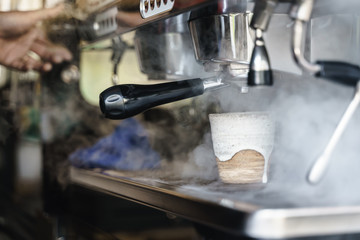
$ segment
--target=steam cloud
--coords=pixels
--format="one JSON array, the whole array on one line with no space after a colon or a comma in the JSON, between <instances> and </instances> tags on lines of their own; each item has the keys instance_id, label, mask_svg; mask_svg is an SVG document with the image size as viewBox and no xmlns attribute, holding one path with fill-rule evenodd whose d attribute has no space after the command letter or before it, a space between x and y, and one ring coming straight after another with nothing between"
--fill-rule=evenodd
<instances>
[{"instance_id":1,"label":"steam cloud","mask_svg":"<svg viewBox=\"0 0 360 240\"><path fill-rule=\"evenodd\" d=\"M280 72L274 72L274 86L269 88L251 88L249 94L242 94L235 88L224 89L218 92L213 92L207 97L217 97L224 112L267 111L272 114L276 123L276 139L269 166L269 182L260 189L256 186L248 188L240 186L225 186L216 182L205 185L190 184L185 187L204 193L216 189L220 197L225 192L229 198L270 207L356 205L360 203L360 194L357 190L360 180L358 170L360 166L360 127L358 123L360 116L360 108L356 111L334 151L326 172L321 182L316 185L310 185L306 179L309 170L316 159L323 151L354 94L354 88L344 86L308 76L303 76ZM328 1L316 0L313 15L318 22L314 25L312 43L315 51L311 53L312 60L331 60L346 61L358 64L359 60L357 30L353 28L354 24L354 15L349 14L360 8L360 2L355 0L341 1L332 0ZM214 171L209 166L216 168L215 157L210 155L212 146L210 133L205 138L204 143L197 147L189 159L189 164L193 165L200 161L204 162L208 161L209 165L204 164L200 176L194 171L194 177L200 177L207 176L207 179L215 178ZM322 24L330 19L326 17L321 19L316 18L331 13L339 13L330 25ZM343 36L344 30L348 38L346 42L339 36ZM186 167L187 175L194 168ZM277 58L284 57L275 52ZM284 39L290 36L283 34ZM268 47L272 43L267 41Z\"/></svg>"},{"instance_id":2,"label":"steam cloud","mask_svg":"<svg viewBox=\"0 0 360 240\"><path fill-rule=\"evenodd\" d=\"M315 160L323 151L342 115L354 94L353 88L310 77L305 77L279 72L275 72L275 86L268 88L252 88L248 94L242 94L231 88L218 92L217 96L224 112L267 111L271 113L276 123L276 135L275 143L269 166L269 182L262 189L254 188L254 191L237 191L233 193L227 193L230 198L260 204L264 206L278 206L285 207L290 205L303 206L357 204L360 200L360 194L356 190L360 182L358 171L360 164L359 158L360 150L357 146L360 141L360 127L357 123L360 117L360 111L356 112L333 155L323 180L317 185L310 185L306 180L307 173ZM215 162L214 157L209 155L209 148L212 147L210 135L206 135L204 144L195 149L195 162L208 160L208 166ZM215 173L215 171L206 166L202 175ZM206 186L200 186L197 190L206 192ZM210 185L207 189L211 189L214 185Z\"/></svg>"}]
</instances>

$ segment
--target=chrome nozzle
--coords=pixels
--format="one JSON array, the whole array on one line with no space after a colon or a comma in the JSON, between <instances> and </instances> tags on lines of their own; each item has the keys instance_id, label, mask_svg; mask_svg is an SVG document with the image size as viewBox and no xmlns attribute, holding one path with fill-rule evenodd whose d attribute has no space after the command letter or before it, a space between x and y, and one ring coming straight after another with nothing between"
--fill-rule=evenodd
<instances>
[{"instance_id":1,"label":"chrome nozzle","mask_svg":"<svg viewBox=\"0 0 360 240\"><path fill-rule=\"evenodd\" d=\"M250 67L248 75L248 86L269 86L273 85L273 80L270 62L262 35L262 30L258 29L256 31L256 37L255 44L250 62Z\"/></svg>"}]
</instances>

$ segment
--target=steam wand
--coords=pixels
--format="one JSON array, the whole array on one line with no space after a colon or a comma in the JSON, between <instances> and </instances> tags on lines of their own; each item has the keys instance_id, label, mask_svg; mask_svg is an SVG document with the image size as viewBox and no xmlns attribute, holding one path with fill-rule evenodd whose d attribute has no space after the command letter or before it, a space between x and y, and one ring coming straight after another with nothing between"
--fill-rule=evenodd
<instances>
[{"instance_id":1,"label":"steam wand","mask_svg":"<svg viewBox=\"0 0 360 240\"><path fill-rule=\"evenodd\" d=\"M360 102L360 81L358 81L356 88L355 94L350 104L346 110L340 121L337 126L331 138L322 154L316 161L309 172L308 179L309 182L314 184L319 182L325 171L329 161L334 149L348 124L358 106Z\"/></svg>"},{"instance_id":2,"label":"steam wand","mask_svg":"<svg viewBox=\"0 0 360 240\"><path fill-rule=\"evenodd\" d=\"M302 52L302 45L304 33L304 30L306 26L308 21L310 20L313 7L313 0L297 0L295 4L293 4L290 10L289 15L294 21L292 36L291 46L294 59L298 66L303 70L311 74L315 74L321 70L320 66L316 64L309 62L304 56Z\"/></svg>"},{"instance_id":3,"label":"steam wand","mask_svg":"<svg viewBox=\"0 0 360 240\"><path fill-rule=\"evenodd\" d=\"M314 0L297 0L295 4L293 4L290 10L289 15L294 21L293 28L291 46L292 44L292 51L294 59L298 66L303 70L318 77L333 81L339 83L351 86L356 86L360 77L360 70L359 66L343 62L331 61L318 61L315 63L308 61L304 56L302 51L303 39L307 23L310 21L314 2Z\"/></svg>"},{"instance_id":4,"label":"steam wand","mask_svg":"<svg viewBox=\"0 0 360 240\"><path fill-rule=\"evenodd\" d=\"M329 61L318 61L314 63L309 62L304 56L302 52L302 42L306 26L311 17L314 0L297 0L295 4L293 4L289 14L294 20L292 39L292 43L293 57L300 68L305 71L322 78L350 86L356 86L356 91L354 97L337 126L328 144L320 157L316 160L309 173L307 178L310 183L315 184L319 182L323 175L329 162L331 155L347 125L360 102L360 70L359 66L343 62Z\"/></svg>"}]
</instances>

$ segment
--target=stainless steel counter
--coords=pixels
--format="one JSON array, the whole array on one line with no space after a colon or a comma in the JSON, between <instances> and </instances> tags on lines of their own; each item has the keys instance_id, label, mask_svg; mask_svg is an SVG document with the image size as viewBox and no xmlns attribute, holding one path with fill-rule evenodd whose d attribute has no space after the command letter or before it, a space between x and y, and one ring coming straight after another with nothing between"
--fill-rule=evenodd
<instances>
[{"instance_id":1,"label":"stainless steel counter","mask_svg":"<svg viewBox=\"0 0 360 240\"><path fill-rule=\"evenodd\" d=\"M360 205L348 205L314 204L310 201L300 204L290 201L298 197L281 198L281 194L261 195L265 186L257 185L229 185L218 182L203 182L175 180L166 180L142 173L126 173L113 171L87 170L71 168L70 173L71 182L97 191L101 191L122 198L137 202L144 205L180 216L195 222L201 223L229 233L257 238L275 239L299 237L353 233L360 233Z\"/></svg>"}]
</instances>

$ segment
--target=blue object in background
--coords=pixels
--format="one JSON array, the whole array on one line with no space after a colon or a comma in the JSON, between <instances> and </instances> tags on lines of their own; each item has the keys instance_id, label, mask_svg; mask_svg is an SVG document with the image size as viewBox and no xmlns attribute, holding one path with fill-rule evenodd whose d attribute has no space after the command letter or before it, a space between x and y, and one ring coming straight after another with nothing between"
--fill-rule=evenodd
<instances>
[{"instance_id":1,"label":"blue object in background","mask_svg":"<svg viewBox=\"0 0 360 240\"><path fill-rule=\"evenodd\" d=\"M123 120L119 126L115 129L115 132L108 136L99 140L96 144L89 148L78 150L71 154L69 158L70 162L76 167L83 168L98 168L122 170L129 170L133 171L138 170L151 169L160 167L160 155L151 148L146 132L142 125L132 118Z\"/></svg>"}]
</instances>

